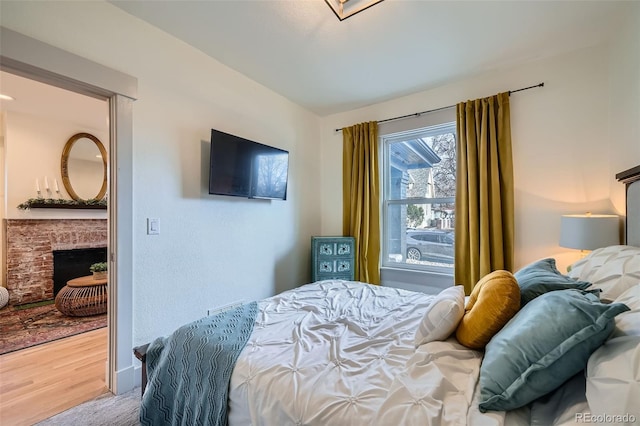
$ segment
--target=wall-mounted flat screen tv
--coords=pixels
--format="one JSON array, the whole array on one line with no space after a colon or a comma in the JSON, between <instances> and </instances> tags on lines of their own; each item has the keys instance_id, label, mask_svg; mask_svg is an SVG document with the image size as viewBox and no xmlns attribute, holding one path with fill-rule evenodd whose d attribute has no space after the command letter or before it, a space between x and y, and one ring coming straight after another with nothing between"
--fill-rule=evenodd
<instances>
[{"instance_id":1,"label":"wall-mounted flat screen tv","mask_svg":"<svg viewBox=\"0 0 640 426\"><path fill-rule=\"evenodd\" d=\"M288 151L266 145L252 141L220 131L212 129L211 134L210 168L209 173L209 194L236 196L251 198L274 199L286 200L288 173Z\"/></svg>"}]
</instances>

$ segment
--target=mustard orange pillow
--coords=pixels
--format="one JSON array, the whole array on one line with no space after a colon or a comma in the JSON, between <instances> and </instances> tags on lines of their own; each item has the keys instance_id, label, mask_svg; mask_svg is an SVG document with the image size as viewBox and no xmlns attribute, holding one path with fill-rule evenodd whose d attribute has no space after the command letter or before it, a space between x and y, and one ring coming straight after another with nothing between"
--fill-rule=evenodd
<instances>
[{"instance_id":1,"label":"mustard orange pillow","mask_svg":"<svg viewBox=\"0 0 640 426\"><path fill-rule=\"evenodd\" d=\"M456 330L456 337L461 344L472 349L483 349L491 339L520 309L520 288L513 274L504 270L498 270L488 274L479 280L472 292L465 308L465 313Z\"/></svg>"}]
</instances>

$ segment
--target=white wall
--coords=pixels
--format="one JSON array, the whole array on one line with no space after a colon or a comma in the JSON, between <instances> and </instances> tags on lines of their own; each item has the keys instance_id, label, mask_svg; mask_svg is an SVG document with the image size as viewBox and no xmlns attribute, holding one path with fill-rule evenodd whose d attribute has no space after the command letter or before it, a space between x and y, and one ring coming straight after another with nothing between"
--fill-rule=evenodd
<instances>
[{"instance_id":1,"label":"white wall","mask_svg":"<svg viewBox=\"0 0 640 426\"><path fill-rule=\"evenodd\" d=\"M633 7L620 27L620 34L612 44L609 61L609 113L610 131L608 135L609 149L611 161L611 175L638 165L640 157L640 2L633 2ZM610 179L611 191L613 203L618 211L625 212L625 195L623 186L615 180Z\"/></svg>"},{"instance_id":2,"label":"white wall","mask_svg":"<svg viewBox=\"0 0 640 426\"><path fill-rule=\"evenodd\" d=\"M514 94L510 97L516 201L516 268L543 257L555 257L561 270L580 256L578 252L559 247L560 216L567 213L595 212L616 212L610 200L610 182L615 171L610 166L610 145L618 142L609 140L609 90L608 45L584 49L558 57L543 59L499 72L493 72L442 87L360 109L324 118L322 126L322 235L340 234L342 228L340 179L341 180L342 135L334 129L365 121L378 120L455 104L461 101L478 98L543 82L545 87ZM630 164L640 164L640 155L635 145L624 145L618 155Z\"/></svg>"},{"instance_id":3,"label":"white wall","mask_svg":"<svg viewBox=\"0 0 640 426\"><path fill-rule=\"evenodd\" d=\"M139 99L134 103L134 212L133 258L134 268L134 343L138 344L168 333L180 325L205 315L208 309L235 301L259 299L306 282L309 278L310 236L320 232L319 171L319 119L313 114L159 30L107 3L95 2L3 2L1 22L3 26L118 70L138 78ZM211 127L290 151L288 199L284 201L261 201L212 196L207 193L208 142ZM146 236L147 217L161 218L161 234L156 236Z\"/></svg>"},{"instance_id":4,"label":"white wall","mask_svg":"<svg viewBox=\"0 0 640 426\"><path fill-rule=\"evenodd\" d=\"M93 128L69 118L60 117L52 118L19 112L6 111L6 135L5 139L6 153L5 159L6 195L6 219L93 218L107 218L105 210L63 209L41 209L19 210L17 206L31 198L37 198L36 180L38 180L42 198L57 198L54 188L54 180L57 180L62 199L71 199L63 185L61 174L61 156L67 140L76 133L83 132L91 133L99 139L107 150L109 137L108 128L105 123L101 128ZM102 116L107 115L108 107L106 102L87 98L102 105ZM46 194L44 178L46 177L52 193Z\"/></svg>"}]
</instances>

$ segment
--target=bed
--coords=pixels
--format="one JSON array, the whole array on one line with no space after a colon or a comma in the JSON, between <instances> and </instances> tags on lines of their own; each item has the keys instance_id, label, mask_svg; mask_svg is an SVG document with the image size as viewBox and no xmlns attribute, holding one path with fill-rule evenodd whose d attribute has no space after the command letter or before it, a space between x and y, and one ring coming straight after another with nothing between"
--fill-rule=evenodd
<instances>
[{"instance_id":1,"label":"bed","mask_svg":"<svg viewBox=\"0 0 640 426\"><path fill-rule=\"evenodd\" d=\"M640 420L640 374L637 361L640 355L640 166L616 175L627 187L626 244L598 249L574 264L567 276L557 272L554 259L542 259L513 274L503 271L479 281L469 307L460 288L449 288L436 296L350 281L332 280L314 283L183 326L174 335L155 340L145 353L140 347L133 351L143 360L143 382L149 379L141 403L142 424L222 424L241 425L570 425L591 422L632 424ZM470 322L481 306L491 305L488 325L477 333L478 320ZM517 309L504 305L497 314L492 300L517 299ZM551 274L551 279L542 290L539 282ZM589 313L579 317L566 317L578 311Z\"/></svg>"}]
</instances>

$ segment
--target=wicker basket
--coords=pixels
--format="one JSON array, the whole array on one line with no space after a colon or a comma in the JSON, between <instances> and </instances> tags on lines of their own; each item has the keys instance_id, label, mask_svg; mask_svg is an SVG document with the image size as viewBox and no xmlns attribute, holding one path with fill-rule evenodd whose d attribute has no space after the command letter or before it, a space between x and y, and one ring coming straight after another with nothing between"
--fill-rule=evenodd
<instances>
[{"instance_id":1,"label":"wicker basket","mask_svg":"<svg viewBox=\"0 0 640 426\"><path fill-rule=\"evenodd\" d=\"M107 302L108 290L106 284L92 286L76 287L64 286L58 293L55 300L55 307L62 313L69 316L89 316L107 313Z\"/></svg>"}]
</instances>

